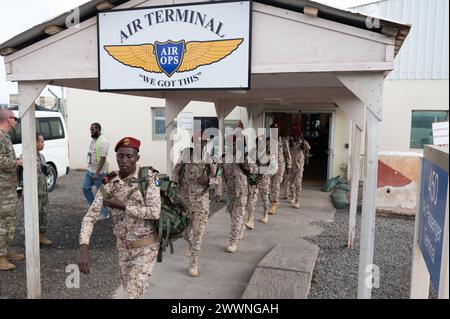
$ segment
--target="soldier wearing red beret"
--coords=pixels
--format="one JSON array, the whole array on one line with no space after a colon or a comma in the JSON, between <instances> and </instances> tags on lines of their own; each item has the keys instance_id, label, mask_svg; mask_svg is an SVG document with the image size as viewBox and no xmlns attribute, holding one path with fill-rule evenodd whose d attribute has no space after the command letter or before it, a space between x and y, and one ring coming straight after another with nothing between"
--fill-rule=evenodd
<instances>
[{"instance_id":1,"label":"soldier wearing red beret","mask_svg":"<svg viewBox=\"0 0 450 319\"><path fill-rule=\"evenodd\" d=\"M161 200L157 172L150 169L148 173L148 186L144 198L138 187L139 179L139 168L137 164L139 157L140 141L131 137L125 137L118 142L115 148L119 171L114 173L105 185L103 191L98 192L94 201L83 220L80 238L81 256L78 264L81 272L89 274L91 263L88 253L88 246L94 225L100 215L102 204L112 208L111 214L114 225L114 233L117 238L117 245L121 275L123 283L125 296L130 299L141 298L150 286L150 278L159 248L158 234L154 225L150 220L157 220L160 216Z\"/></svg>"}]
</instances>

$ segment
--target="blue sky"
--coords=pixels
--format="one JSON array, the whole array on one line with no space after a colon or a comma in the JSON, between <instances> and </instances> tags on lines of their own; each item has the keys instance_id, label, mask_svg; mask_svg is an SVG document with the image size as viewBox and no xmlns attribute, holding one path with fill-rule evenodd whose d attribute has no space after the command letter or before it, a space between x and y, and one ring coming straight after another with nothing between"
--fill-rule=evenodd
<instances>
[{"instance_id":1,"label":"blue sky","mask_svg":"<svg viewBox=\"0 0 450 319\"><path fill-rule=\"evenodd\" d=\"M0 11L0 43L3 43L16 35L33 27L34 26L70 10L84 3L89 2L86 0L1 0ZM9 103L9 94L17 93L17 84L5 81L4 61L0 57L0 103ZM320 0L320 2L336 6L343 7L343 8L369 2L373 2L373 0ZM57 94L60 94L61 90L53 87L53 91ZM46 88L41 95L50 95Z\"/></svg>"}]
</instances>

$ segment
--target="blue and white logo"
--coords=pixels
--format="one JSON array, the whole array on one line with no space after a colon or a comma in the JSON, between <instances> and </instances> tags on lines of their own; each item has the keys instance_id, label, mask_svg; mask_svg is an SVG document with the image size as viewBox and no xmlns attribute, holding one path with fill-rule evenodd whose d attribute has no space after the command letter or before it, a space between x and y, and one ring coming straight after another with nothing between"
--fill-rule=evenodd
<instances>
[{"instance_id":1,"label":"blue and white logo","mask_svg":"<svg viewBox=\"0 0 450 319\"><path fill-rule=\"evenodd\" d=\"M169 77L178 70L181 65L183 58L185 46L185 42L184 40L176 42L170 40L163 43L156 41L155 43L156 53L158 64L163 72Z\"/></svg>"}]
</instances>

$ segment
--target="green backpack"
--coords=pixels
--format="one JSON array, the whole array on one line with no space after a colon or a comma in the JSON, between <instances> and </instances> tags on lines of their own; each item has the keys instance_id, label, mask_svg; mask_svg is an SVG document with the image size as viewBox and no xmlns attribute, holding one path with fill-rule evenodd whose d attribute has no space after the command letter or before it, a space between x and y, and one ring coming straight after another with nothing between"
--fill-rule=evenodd
<instances>
[{"instance_id":1,"label":"green backpack","mask_svg":"<svg viewBox=\"0 0 450 319\"><path fill-rule=\"evenodd\" d=\"M162 255L169 246L172 255L174 251L173 246L173 241L179 238L183 237L183 233L188 226L190 222L187 212L183 203L178 197L176 193L176 187L174 182L170 180L169 176L165 175L160 175L159 180L156 185L160 187L161 203L160 219L153 221L158 232L160 244L157 260L158 262L162 262ZM138 173L138 179L139 189L145 201L147 186L148 188L148 173L149 169L158 172L151 167L141 167Z\"/></svg>"}]
</instances>

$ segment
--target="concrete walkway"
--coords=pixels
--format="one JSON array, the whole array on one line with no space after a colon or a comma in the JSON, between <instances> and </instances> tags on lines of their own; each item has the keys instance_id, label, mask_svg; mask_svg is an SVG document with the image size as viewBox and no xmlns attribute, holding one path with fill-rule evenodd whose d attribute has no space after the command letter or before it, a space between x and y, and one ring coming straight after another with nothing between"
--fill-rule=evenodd
<instances>
[{"instance_id":1,"label":"concrete walkway","mask_svg":"<svg viewBox=\"0 0 450 319\"><path fill-rule=\"evenodd\" d=\"M320 234L323 229L311 223L323 221L331 222L334 218L335 210L331 202L329 194L321 192L319 189L305 188L302 193L301 210L293 209L289 203L283 199L277 214L269 217L269 224L264 224L259 221L263 209L260 200L257 206L257 215L255 219L255 229L246 231L244 239L239 243L237 252L232 254L226 252L230 229L230 218L224 209L211 216L208 223L199 261L199 278L188 277L187 260L187 244L181 238L174 243L175 252L172 256L168 250L164 255L162 263L156 263L151 280L151 287L145 298L154 299L241 299L257 266L270 251L278 244L288 245L296 242L300 238ZM122 298L123 293L120 287L115 294L115 298Z\"/></svg>"}]
</instances>

